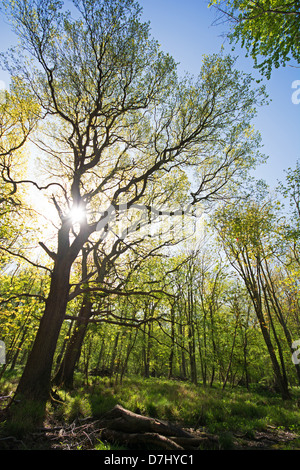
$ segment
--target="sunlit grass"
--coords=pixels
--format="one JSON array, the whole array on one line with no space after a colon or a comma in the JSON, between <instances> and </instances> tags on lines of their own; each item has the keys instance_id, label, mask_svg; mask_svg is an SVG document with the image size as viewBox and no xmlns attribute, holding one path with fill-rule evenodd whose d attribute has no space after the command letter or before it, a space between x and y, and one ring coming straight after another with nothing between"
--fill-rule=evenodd
<instances>
[{"instance_id":1,"label":"sunlit grass","mask_svg":"<svg viewBox=\"0 0 300 470\"><path fill-rule=\"evenodd\" d=\"M117 403L132 411L154 417L177 422L187 426L204 428L211 432L220 433L230 431L241 431L250 434L255 430L263 430L269 425L280 427L300 432L300 410L296 400L283 402L280 396L248 391L242 388L223 390L217 387L213 388L198 386L188 383L156 379L128 378L120 385L110 387L107 379L100 380L93 394L90 398L92 410L99 416L106 411L110 409ZM299 395L300 391L295 389L294 394Z\"/></svg>"},{"instance_id":2,"label":"sunlit grass","mask_svg":"<svg viewBox=\"0 0 300 470\"><path fill-rule=\"evenodd\" d=\"M44 406L40 404L35 401L27 400L23 400L22 406L17 406L11 405L11 408L14 412L11 417L11 419L1 424L5 435L10 435L21 438L25 435L35 430L36 426L40 424L44 416Z\"/></svg>"},{"instance_id":3,"label":"sunlit grass","mask_svg":"<svg viewBox=\"0 0 300 470\"><path fill-rule=\"evenodd\" d=\"M98 378L88 386L80 385L77 379L77 388L72 391L58 390L62 402L47 406L47 419L53 422L71 423L78 418L90 418L99 419L108 411L118 404L134 412L160 419L175 422L182 426L205 430L219 435L226 448L230 448L232 433L240 432L250 437L257 431L265 430L270 426L279 429L300 433L300 388L292 389L293 399L285 401L278 395L256 389L249 391L241 387L223 390L219 386L209 387L197 386L190 383L155 378L145 379L139 377L125 378L121 384L116 384L111 378ZM34 404L29 405L20 411L22 416L17 417L12 426L11 432L17 434L32 427L39 410ZM5 393L9 392L10 376L4 383ZM99 442L98 446L101 450L107 444Z\"/></svg>"}]
</instances>

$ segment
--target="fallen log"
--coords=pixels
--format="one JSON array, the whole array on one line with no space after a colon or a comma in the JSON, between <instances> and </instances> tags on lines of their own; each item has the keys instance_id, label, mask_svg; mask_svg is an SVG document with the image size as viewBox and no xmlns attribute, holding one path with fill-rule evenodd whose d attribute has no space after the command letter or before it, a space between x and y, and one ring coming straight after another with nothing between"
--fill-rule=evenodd
<instances>
[{"instance_id":1,"label":"fallen log","mask_svg":"<svg viewBox=\"0 0 300 470\"><path fill-rule=\"evenodd\" d=\"M214 449L218 444L218 439L214 436L204 433L196 436L186 431L180 427L168 422L137 414L117 404L113 409L105 414L99 423L101 428L100 433L102 439L110 442L122 444L128 447L132 448L132 446L136 448L147 445L151 447L155 447L166 450L189 450L198 448L203 445L206 448L211 445Z\"/></svg>"},{"instance_id":2,"label":"fallen log","mask_svg":"<svg viewBox=\"0 0 300 470\"><path fill-rule=\"evenodd\" d=\"M191 437L189 433L178 427L170 423L154 418L143 416L125 409L121 405L116 405L111 411L107 412L101 421L104 425L106 427L120 431L127 432L141 432L139 433L152 432L166 436Z\"/></svg>"}]
</instances>

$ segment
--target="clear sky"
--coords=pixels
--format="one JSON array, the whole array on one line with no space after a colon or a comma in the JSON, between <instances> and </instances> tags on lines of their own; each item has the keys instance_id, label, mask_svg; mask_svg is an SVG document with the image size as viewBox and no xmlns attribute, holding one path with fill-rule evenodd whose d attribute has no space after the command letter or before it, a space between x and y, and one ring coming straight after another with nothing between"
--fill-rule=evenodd
<instances>
[{"instance_id":1,"label":"clear sky","mask_svg":"<svg viewBox=\"0 0 300 470\"><path fill-rule=\"evenodd\" d=\"M245 51L238 48L231 53L232 46L222 37L222 33L227 31L228 25L212 26L216 16L215 10L207 7L207 0L139 0L140 4L143 8L143 18L150 22L153 36L159 41L163 50L170 53L179 64L180 73L188 72L197 75L201 67L202 54L219 53L223 43L226 52L238 56L237 67L246 72L252 73L254 77L261 78L253 66L252 58L245 58ZM290 167L295 167L296 160L300 158L300 104L292 103L292 94L296 91L292 87L293 82L300 79L300 68L287 67L274 70L270 80L265 80L269 97L272 101L269 105L259 109L258 116L254 124L261 134L264 147L263 151L269 157L267 163L260 167L256 175L266 180L272 188L276 186L278 180L284 180L284 170ZM0 16L0 52L5 51L15 40L8 26ZM9 78L7 74L0 69L0 87L7 85ZM66 7L69 1L65 1Z\"/></svg>"},{"instance_id":2,"label":"clear sky","mask_svg":"<svg viewBox=\"0 0 300 470\"><path fill-rule=\"evenodd\" d=\"M229 26L225 24L218 26L212 25L216 19L216 10L212 8L207 8L208 0L140 0L140 4L143 8L143 18L150 21L153 35L160 43L163 49L171 54L176 61L180 62L180 72L187 71L197 75L201 67L201 58L203 54L218 53L224 44L225 52L238 56L237 65L239 69L251 74L256 78L261 78L257 70L253 69L253 59L245 57L247 51L237 48L232 53L232 47L222 34L227 31ZM300 104L292 103L292 95L296 90L292 88L293 81L299 80L298 88L300 88L300 68L285 67L273 71L270 80L264 79L269 97L272 101L268 106L259 109L258 116L254 123L257 129L262 134L263 151L268 157L267 163L261 166L255 175L262 178L273 188L277 185L277 180L284 180L284 170L290 167L295 167L296 162L300 157Z\"/></svg>"}]
</instances>

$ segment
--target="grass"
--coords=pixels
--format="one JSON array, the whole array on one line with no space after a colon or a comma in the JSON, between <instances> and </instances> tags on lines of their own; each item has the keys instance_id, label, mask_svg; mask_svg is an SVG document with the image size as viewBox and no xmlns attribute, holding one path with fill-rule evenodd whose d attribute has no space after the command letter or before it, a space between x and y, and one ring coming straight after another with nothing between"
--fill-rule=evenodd
<instances>
[{"instance_id":1,"label":"grass","mask_svg":"<svg viewBox=\"0 0 300 470\"><path fill-rule=\"evenodd\" d=\"M132 377L124 379L122 384L112 385L109 378L97 378L95 383L87 387L82 386L71 392L62 390L58 392L62 402L47 408L47 421L53 423L57 422L70 423L77 418L91 417L98 419L115 405L119 404L132 411L161 419L170 420L186 427L203 428L207 431L218 435L224 448L231 448L232 442L232 433L238 432L251 437L255 431L265 431L269 426L294 432L300 434L300 388L292 389L293 399L289 401L283 401L279 395L268 393L262 390L255 390L249 391L240 387L223 391L220 387L207 388L184 382L173 381L154 378L146 379ZM22 416L16 416L14 420L10 425L10 433L17 435L31 429L35 421L39 416L39 410L35 404L29 403L21 410ZM10 377L0 385L0 395L9 393L9 383L14 384L14 380ZM112 448L100 440L97 449L105 450Z\"/></svg>"},{"instance_id":2,"label":"grass","mask_svg":"<svg viewBox=\"0 0 300 470\"><path fill-rule=\"evenodd\" d=\"M217 387L213 388L198 386L185 382L180 382L153 378L149 379L133 378L124 379L122 385L111 386L109 379L97 379L97 384L92 393L85 395L85 399L89 399L92 415L98 417L118 403L131 411L162 419L174 421L192 427L204 427L211 433L224 433L238 431L251 434L255 430L263 430L270 426L289 430L300 433L300 409L298 405L300 394L300 388L293 389L294 400L283 402L280 396L261 391L248 391L243 388L228 389L224 391Z\"/></svg>"}]
</instances>

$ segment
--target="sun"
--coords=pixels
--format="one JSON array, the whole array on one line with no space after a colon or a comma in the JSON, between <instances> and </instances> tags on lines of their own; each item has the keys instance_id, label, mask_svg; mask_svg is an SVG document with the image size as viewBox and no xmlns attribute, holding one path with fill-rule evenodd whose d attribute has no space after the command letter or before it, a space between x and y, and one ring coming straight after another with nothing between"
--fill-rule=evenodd
<instances>
[{"instance_id":1,"label":"sun","mask_svg":"<svg viewBox=\"0 0 300 470\"><path fill-rule=\"evenodd\" d=\"M69 216L73 224L80 223L84 221L86 217L86 214L85 209L79 206L73 206L70 212L69 211Z\"/></svg>"}]
</instances>

